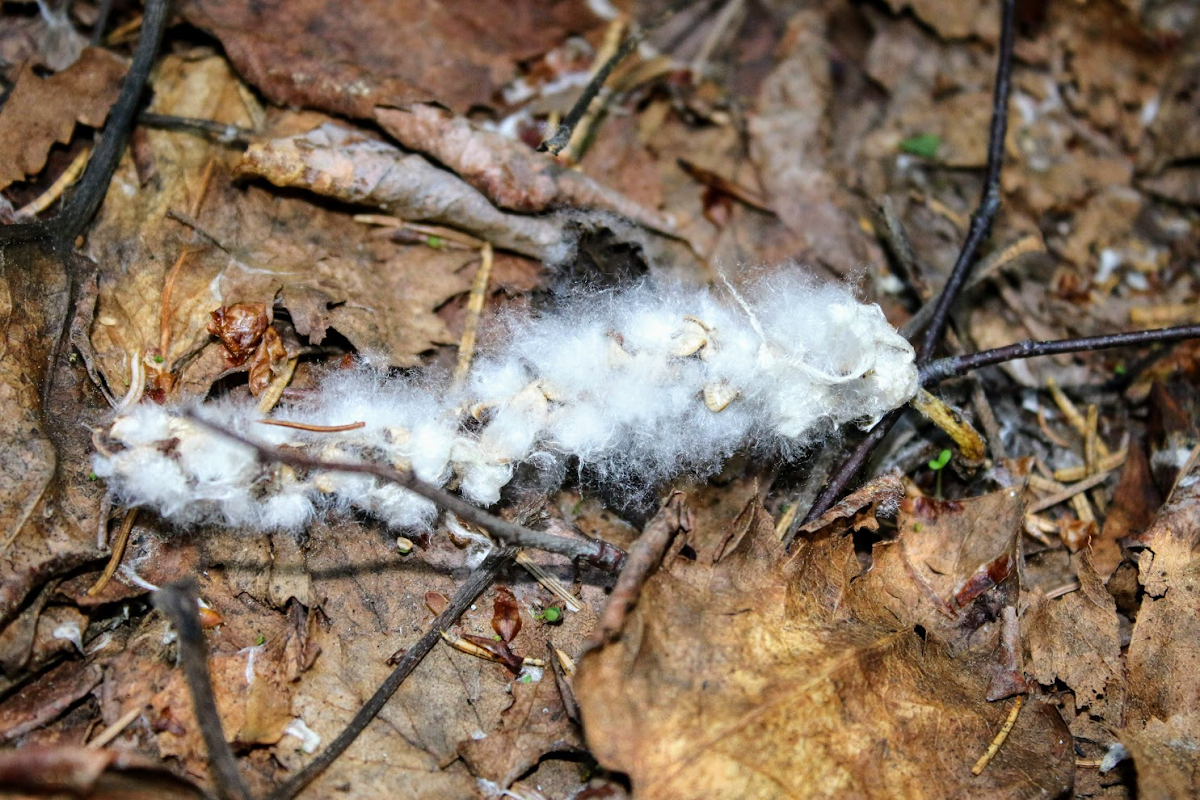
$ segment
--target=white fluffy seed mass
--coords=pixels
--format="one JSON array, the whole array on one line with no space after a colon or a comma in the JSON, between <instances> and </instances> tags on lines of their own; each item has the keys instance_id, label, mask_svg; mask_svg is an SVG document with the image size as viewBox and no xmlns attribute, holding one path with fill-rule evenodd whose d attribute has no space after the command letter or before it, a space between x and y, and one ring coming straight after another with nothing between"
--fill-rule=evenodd
<instances>
[{"instance_id":1,"label":"white fluffy seed mass","mask_svg":"<svg viewBox=\"0 0 1200 800\"><path fill-rule=\"evenodd\" d=\"M382 376L363 368L333 375L307 400L278 408L273 418L318 426L366 423L355 430L330 433L263 425L251 402L220 401L198 408L208 418L265 444L292 447L326 461L368 461L411 470L424 481L452 489L483 507L495 503L520 464L532 465L543 475L559 475L568 463L619 490L636 491L682 474L710 474L738 450L791 459L842 424L855 421L868 426L912 397L918 387L913 349L886 321L878 306L859 303L846 288L815 285L794 271L754 283L744 290L649 285L580 299L544 316L503 321L493 337L500 343L478 359L466 382L454 389ZM213 522L256 529L298 529L327 509L364 511L397 528L428 528L438 513L429 501L367 475L299 471L263 462L252 450L182 418L178 407L143 404L120 414L112 423L104 451L95 457L94 468L125 504L151 507L178 524Z\"/></svg>"}]
</instances>

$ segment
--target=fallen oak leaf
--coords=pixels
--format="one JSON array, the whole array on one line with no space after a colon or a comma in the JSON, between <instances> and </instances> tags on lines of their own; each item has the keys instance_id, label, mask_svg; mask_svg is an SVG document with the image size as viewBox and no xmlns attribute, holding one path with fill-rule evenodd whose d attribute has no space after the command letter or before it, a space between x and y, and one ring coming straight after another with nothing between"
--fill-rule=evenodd
<instances>
[{"instance_id":1,"label":"fallen oak leaf","mask_svg":"<svg viewBox=\"0 0 1200 800\"><path fill-rule=\"evenodd\" d=\"M925 797L932 786L947 796L1025 796L1069 790L1074 767L1069 736L1055 709L1039 701L1029 701L1004 745L980 777L969 770L1007 719L1009 708L985 700L998 659L996 647L955 646L915 619L906 600L891 597L889 581L872 571L862 575L851 537L827 537L787 555L764 509L740 546L716 563L702 556L720 545L739 503L723 503L698 513L688 541L701 556L693 560L677 558L649 579L618 640L585 653L574 683L591 749L603 766L629 773L639 798Z\"/></svg>"},{"instance_id":2,"label":"fallen oak leaf","mask_svg":"<svg viewBox=\"0 0 1200 800\"><path fill-rule=\"evenodd\" d=\"M369 205L407 220L436 222L456 226L503 249L553 262L561 261L566 254L564 227L558 220L507 213L496 208L485 196L452 173L434 166L422 156L405 153L394 146L338 125L327 123L305 134L250 144L236 170L236 175L262 177L279 187L297 187L354 204Z\"/></svg>"},{"instance_id":3,"label":"fallen oak leaf","mask_svg":"<svg viewBox=\"0 0 1200 800\"><path fill-rule=\"evenodd\" d=\"M222 306L211 313L212 319L208 326L208 332L220 339L225 348L227 360L230 366L241 366L254 353L270 323L264 303L236 303L228 307Z\"/></svg>"}]
</instances>

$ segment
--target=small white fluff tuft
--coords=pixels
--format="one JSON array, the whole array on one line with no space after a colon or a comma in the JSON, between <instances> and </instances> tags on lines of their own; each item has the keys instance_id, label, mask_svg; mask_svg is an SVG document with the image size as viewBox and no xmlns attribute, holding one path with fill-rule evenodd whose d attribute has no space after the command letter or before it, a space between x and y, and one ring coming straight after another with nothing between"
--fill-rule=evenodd
<instances>
[{"instance_id":1,"label":"small white fluff tuft","mask_svg":"<svg viewBox=\"0 0 1200 800\"><path fill-rule=\"evenodd\" d=\"M325 461L368 461L412 471L425 482L454 489L481 506L495 503L521 463L558 475L571 458L591 476L631 492L685 473L713 473L733 453L746 450L792 458L845 422L871 424L912 397L918 387L913 349L886 321L878 306L859 303L844 287L817 286L793 271L751 284L745 291L652 285L586 297L544 316L501 321L493 350L480 356L466 384L453 392L407 380L383 378L364 368L335 374L305 401L281 408L274 418L319 426L365 423L355 430L331 433L261 425L251 403L223 402L197 407L206 417L259 441L296 448ZM126 504L149 506L176 523L214 522L255 529L301 529L325 509L365 511L398 528L428 528L437 518L433 503L366 475L330 473L301 474L287 466L264 464L252 450L186 420L176 408L144 404L121 414L109 427L110 448L94 457L95 470Z\"/></svg>"}]
</instances>

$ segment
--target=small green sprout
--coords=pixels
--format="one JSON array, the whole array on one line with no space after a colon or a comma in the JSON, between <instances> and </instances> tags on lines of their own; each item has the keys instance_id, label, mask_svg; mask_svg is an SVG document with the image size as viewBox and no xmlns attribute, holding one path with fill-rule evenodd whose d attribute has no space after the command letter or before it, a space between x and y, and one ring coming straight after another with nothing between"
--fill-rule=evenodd
<instances>
[{"instance_id":1,"label":"small green sprout","mask_svg":"<svg viewBox=\"0 0 1200 800\"><path fill-rule=\"evenodd\" d=\"M265 635L259 634L256 639L256 646L262 646L265 642Z\"/></svg>"},{"instance_id":2,"label":"small green sprout","mask_svg":"<svg viewBox=\"0 0 1200 800\"><path fill-rule=\"evenodd\" d=\"M165 360L163 356L161 355L155 355L153 358L154 362L159 364L163 363Z\"/></svg>"},{"instance_id":3,"label":"small green sprout","mask_svg":"<svg viewBox=\"0 0 1200 800\"><path fill-rule=\"evenodd\" d=\"M433 249L440 249L444 246L444 241L440 236L431 235L426 238L426 245Z\"/></svg>"},{"instance_id":4,"label":"small green sprout","mask_svg":"<svg viewBox=\"0 0 1200 800\"><path fill-rule=\"evenodd\" d=\"M922 525L921 523L914 523L913 528L914 532L920 532Z\"/></svg>"},{"instance_id":5,"label":"small green sprout","mask_svg":"<svg viewBox=\"0 0 1200 800\"><path fill-rule=\"evenodd\" d=\"M941 143L940 137L935 134L924 133L908 137L899 142L898 149L904 153L932 160L936 155Z\"/></svg>"},{"instance_id":6,"label":"small green sprout","mask_svg":"<svg viewBox=\"0 0 1200 800\"><path fill-rule=\"evenodd\" d=\"M491 638L495 641L501 641L502 637L498 634L497 633L493 633Z\"/></svg>"},{"instance_id":7,"label":"small green sprout","mask_svg":"<svg viewBox=\"0 0 1200 800\"><path fill-rule=\"evenodd\" d=\"M524 684L528 684L532 682L532 676L527 673L518 678L519 682Z\"/></svg>"},{"instance_id":8,"label":"small green sprout","mask_svg":"<svg viewBox=\"0 0 1200 800\"><path fill-rule=\"evenodd\" d=\"M943 469L950 460L952 456L951 450L947 449L943 449L939 454L937 458L928 462L928 465L931 470L938 471Z\"/></svg>"},{"instance_id":9,"label":"small green sprout","mask_svg":"<svg viewBox=\"0 0 1200 800\"><path fill-rule=\"evenodd\" d=\"M936 488L936 499L942 500L942 476L944 467L948 464L952 456L951 450L947 449L943 449L939 454L937 458L929 461L928 465L931 470L935 471L937 475Z\"/></svg>"},{"instance_id":10,"label":"small green sprout","mask_svg":"<svg viewBox=\"0 0 1200 800\"><path fill-rule=\"evenodd\" d=\"M89 481L94 481L98 480L98 476L94 471L89 473L88 478Z\"/></svg>"},{"instance_id":11,"label":"small green sprout","mask_svg":"<svg viewBox=\"0 0 1200 800\"><path fill-rule=\"evenodd\" d=\"M1118 362L1113 369L1114 374L1120 377L1124 377L1127 373L1127 369L1124 362Z\"/></svg>"},{"instance_id":12,"label":"small green sprout","mask_svg":"<svg viewBox=\"0 0 1200 800\"><path fill-rule=\"evenodd\" d=\"M534 618L538 620L543 621L549 624L558 624L562 619L562 611L554 605L534 614Z\"/></svg>"}]
</instances>

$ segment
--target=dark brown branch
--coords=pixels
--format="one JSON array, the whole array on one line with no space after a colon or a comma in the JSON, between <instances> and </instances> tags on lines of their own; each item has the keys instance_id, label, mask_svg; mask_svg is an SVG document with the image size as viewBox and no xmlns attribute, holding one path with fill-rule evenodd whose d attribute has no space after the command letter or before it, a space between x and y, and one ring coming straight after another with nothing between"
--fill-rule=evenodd
<instances>
[{"instance_id":1,"label":"dark brown branch","mask_svg":"<svg viewBox=\"0 0 1200 800\"><path fill-rule=\"evenodd\" d=\"M253 449L266 460L304 469L367 474L400 486L431 501L441 508L482 527L507 544L542 550L580 559L606 571L617 571L625 561L625 551L601 540L569 538L526 528L491 514L457 496L419 479L410 471L400 471L387 466L369 463L334 462L311 458L293 450L276 449L250 439L200 416L192 410L184 415L201 426Z\"/></svg>"},{"instance_id":2,"label":"dark brown branch","mask_svg":"<svg viewBox=\"0 0 1200 800\"><path fill-rule=\"evenodd\" d=\"M683 492L675 492L646 527L631 549L625 566L622 570L605 608L589 641L589 647L596 647L613 640L619 635L628 614L635 605L645 583L660 563L676 534L689 530L691 526L690 512L685 504Z\"/></svg>"},{"instance_id":3,"label":"dark brown branch","mask_svg":"<svg viewBox=\"0 0 1200 800\"><path fill-rule=\"evenodd\" d=\"M152 597L153 605L169 619L176 632L179 649L179 658L186 682L192 695L196 719L208 753L209 765L219 797L246 800L250 797L248 790L242 781L234 755L226 741L215 701L208 663L208 654L199 618L198 589L194 578L188 578L168 585L155 592Z\"/></svg>"},{"instance_id":4,"label":"dark brown branch","mask_svg":"<svg viewBox=\"0 0 1200 800\"><path fill-rule=\"evenodd\" d=\"M1000 180L1004 154L1013 57L1015 0L1003 0L1001 32L993 97L993 106L989 137L986 176L978 207L972 216L967 238L935 306L930 324L917 355L918 365L929 361L943 336L949 320L949 315L973 268L977 251L989 234L1000 205Z\"/></svg>"},{"instance_id":5,"label":"dark brown branch","mask_svg":"<svg viewBox=\"0 0 1200 800\"><path fill-rule=\"evenodd\" d=\"M69 248L88 224L102 202L132 127L142 95L166 28L169 0L148 0L145 7L139 40L118 98L110 110L107 123L93 152L83 175L63 205L58 215L52 219L9 225L0 227L0 244L23 241L47 240L57 247Z\"/></svg>"},{"instance_id":6,"label":"dark brown branch","mask_svg":"<svg viewBox=\"0 0 1200 800\"><path fill-rule=\"evenodd\" d=\"M926 335L917 353L917 362L920 367L929 361L945 333L951 311L970 275L978 249L989 234L1000 203L1000 183L1011 81L1013 44L1015 32L1015 0L1003 0L1000 43L994 88L992 116L989 134L987 169L979 205L973 214L966 241L933 309ZM846 492L875 449L886 437L903 413L903 408L892 411L881 419L838 470L803 520L806 524L824 513Z\"/></svg>"},{"instance_id":7,"label":"dark brown branch","mask_svg":"<svg viewBox=\"0 0 1200 800\"><path fill-rule=\"evenodd\" d=\"M516 547L495 548L473 572L455 594L450 603L415 644L406 650L393 671L337 737L307 765L269 795L268 800L291 800L316 778L346 750L381 710L402 683L415 669L440 640L442 635L512 561L517 551Z\"/></svg>"},{"instance_id":8,"label":"dark brown branch","mask_svg":"<svg viewBox=\"0 0 1200 800\"><path fill-rule=\"evenodd\" d=\"M1064 354L1120 347L1131 347L1196 338L1200 338L1200 325L1190 325L1143 331L1129 332L1091 337L1046 341L1027 340L1003 347L935 360L920 369L920 381L922 386L930 386L948 378L964 374L979 368L1011 361L1041 356Z\"/></svg>"},{"instance_id":9,"label":"dark brown branch","mask_svg":"<svg viewBox=\"0 0 1200 800\"><path fill-rule=\"evenodd\" d=\"M148 127L210 135L220 142L227 144L246 144L256 136L254 131L236 125L216 122L212 120L184 117L147 112L143 112L138 117L138 123Z\"/></svg>"}]
</instances>

